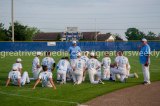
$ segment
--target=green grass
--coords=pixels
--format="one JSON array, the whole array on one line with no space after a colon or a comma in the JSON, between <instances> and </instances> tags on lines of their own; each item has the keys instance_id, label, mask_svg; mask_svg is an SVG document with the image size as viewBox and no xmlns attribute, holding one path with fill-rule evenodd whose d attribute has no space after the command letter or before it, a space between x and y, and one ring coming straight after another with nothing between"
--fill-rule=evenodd
<instances>
[{"instance_id":1,"label":"green grass","mask_svg":"<svg viewBox=\"0 0 160 106\"><path fill-rule=\"evenodd\" d=\"M70 82L65 85L60 85L56 84L58 90L54 90L50 88L42 88L40 83L35 90L30 89L33 87L34 81L31 82L31 84L25 86L20 88L10 85L10 86L6 88L5 86L5 82L12 65L15 61L17 57L18 56L12 57L8 56L0 59L0 101L2 106L12 106L19 105L30 106L28 105L36 106L40 105L47 106L73 106L78 105L75 103L83 103L96 97L120 89L132 86L139 84L143 81L141 66L139 62L138 56L136 56L128 57L131 65L131 73L133 72L137 72L140 77L139 79L129 78L126 83L120 83L119 81L113 82L111 82L105 81L105 85L99 85L101 84L96 85L90 84L88 78L85 82L80 85L75 86ZM160 60L159 57L156 57L152 56L151 59L151 64L150 68L151 76L151 81L155 81L160 80L159 64ZM23 71L28 71L30 75L30 77L32 76L31 71L31 64L34 57L32 56L23 56L25 57L20 57L24 61L22 62L23 66ZM62 57L53 57L56 61L57 62ZM54 80L56 80L56 72L54 72ZM115 57L111 57L113 62L114 58ZM98 59L102 60L102 56ZM41 59L43 58L42 56Z\"/></svg>"}]
</instances>

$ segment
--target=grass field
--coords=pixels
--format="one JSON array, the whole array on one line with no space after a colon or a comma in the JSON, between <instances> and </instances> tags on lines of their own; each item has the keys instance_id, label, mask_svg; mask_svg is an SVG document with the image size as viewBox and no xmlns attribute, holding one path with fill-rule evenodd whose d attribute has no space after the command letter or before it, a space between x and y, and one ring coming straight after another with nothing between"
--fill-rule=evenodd
<instances>
[{"instance_id":1,"label":"grass field","mask_svg":"<svg viewBox=\"0 0 160 106\"><path fill-rule=\"evenodd\" d=\"M100 84L96 85L90 84L88 78L87 79L83 84L74 86L71 82L70 82L65 85L60 85L56 84L58 90L54 90L50 88L42 88L40 83L35 90L30 89L33 87L34 81L31 82L31 84L26 85L23 87L19 88L15 86L10 86L6 88L5 86L5 82L12 65L15 61L17 57L18 56L14 56L12 57L8 56L0 59L0 105L3 106L16 106L21 105L28 106L32 105L33 106L37 106L41 105L46 106L75 106L78 104L83 103L96 97L113 91L127 87L132 86L139 84L143 81L141 66L139 62L138 56L134 56L128 57L131 65L131 74L133 71L138 73L139 77L138 79L131 78L127 80L127 83L121 83L118 81L114 82L110 82L106 81L104 85L100 85ZM160 71L159 64L160 60L159 57L151 56L151 64L150 68L151 74L151 81L155 81L160 80ZM32 61L34 57L32 56L27 56L23 57L19 57L24 61L22 62L23 66L23 71L28 71L30 75L30 77L32 77L31 70ZM56 62L62 57L53 57L56 61ZM56 78L56 70L54 73L54 81ZM113 62L114 58L115 57L111 57ZM102 55L99 59L100 60L102 59ZM43 58L42 56L41 59Z\"/></svg>"}]
</instances>

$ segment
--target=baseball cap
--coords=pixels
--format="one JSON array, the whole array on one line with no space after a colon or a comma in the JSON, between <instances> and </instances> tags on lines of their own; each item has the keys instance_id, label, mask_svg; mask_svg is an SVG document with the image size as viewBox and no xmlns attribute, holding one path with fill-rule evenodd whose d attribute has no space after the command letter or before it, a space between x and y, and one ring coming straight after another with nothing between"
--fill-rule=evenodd
<instances>
[{"instance_id":1,"label":"baseball cap","mask_svg":"<svg viewBox=\"0 0 160 106\"><path fill-rule=\"evenodd\" d=\"M18 67L14 65L12 68L12 70L18 70Z\"/></svg>"},{"instance_id":2,"label":"baseball cap","mask_svg":"<svg viewBox=\"0 0 160 106\"><path fill-rule=\"evenodd\" d=\"M144 38L140 41L147 42L147 39Z\"/></svg>"},{"instance_id":3,"label":"baseball cap","mask_svg":"<svg viewBox=\"0 0 160 106\"><path fill-rule=\"evenodd\" d=\"M76 41L72 41L72 44L76 44L77 42Z\"/></svg>"},{"instance_id":4,"label":"baseball cap","mask_svg":"<svg viewBox=\"0 0 160 106\"><path fill-rule=\"evenodd\" d=\"M21 58L16 58L18 59L15 61L20 62L23 60Z\"/></svg>"},{"instance_id":5,"label":"baseball cap","mask_svg":"<svg viewBox=\"0 0 160 106\"><path fill-rule=\"evenodd\" d=\"M92 52L91 51L90 56L95 56L95 54L96 53Z\"/></svg>"},{"instance_id":6,"label":"baseball cap","mask_svg":"<svg viewBox=\"0 0 160 106\"><path fill-rule=\"evenodd\" d=\"M39 55L37 56L41 55L41 52L37 52L36 55Z\"/></svg>"},{"instance_id":7,"label":"baseball cap","mask_svg":"<svg viewBox=\"0 0 160 106\"><path fill-rule=\"evenodd\" d=\"M81 56L81 53L79 52L78 51L77 56Z\"/></svg>"}]
</instances>

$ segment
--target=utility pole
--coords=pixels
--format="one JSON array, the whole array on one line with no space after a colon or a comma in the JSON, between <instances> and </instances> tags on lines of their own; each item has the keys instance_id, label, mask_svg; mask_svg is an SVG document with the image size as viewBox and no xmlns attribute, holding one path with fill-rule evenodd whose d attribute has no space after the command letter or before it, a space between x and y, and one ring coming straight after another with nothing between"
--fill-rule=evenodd
<instances>
[{"instance_id":1,"label":"utility pole","mask_svg":"<svg viewBox=\"0 0 160 106\"><path fill-rule=\"evenodd\" d=\"M97 28L96 21L96 17L95 19L95 41L97 41Z\"/></svg>"},{"instance_id":2,"label":"utility pole","mask_svg":"<svg viewBox=\"0 0 160 106\"><path fill-rule=\"evenodd\" d=\"M14 0L11 0L11 18L12 30L12 42L14 42Z\"/></svg>"}]
</instances>

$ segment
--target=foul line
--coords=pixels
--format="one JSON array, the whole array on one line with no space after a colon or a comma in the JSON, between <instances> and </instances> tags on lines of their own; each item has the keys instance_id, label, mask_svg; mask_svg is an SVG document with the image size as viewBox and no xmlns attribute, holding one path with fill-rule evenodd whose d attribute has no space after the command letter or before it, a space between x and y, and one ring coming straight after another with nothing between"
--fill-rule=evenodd
<instances>
[{"instance_id":1,"label":"foul line","mask_svg":"<svg viewBox=\"0 0 160 106\"><path fill-rule=\"evenodd\" d=\"M17 94L5 93L7 92L0 91L0 94L12 96L16 96L25 98L34 99L48 101L52 102L56 102L67 103L72 104L81 105L77 102L73 102L60 100L50 99L37 97L33 97L25 96Z\"/></svg>"}]
</instances>

